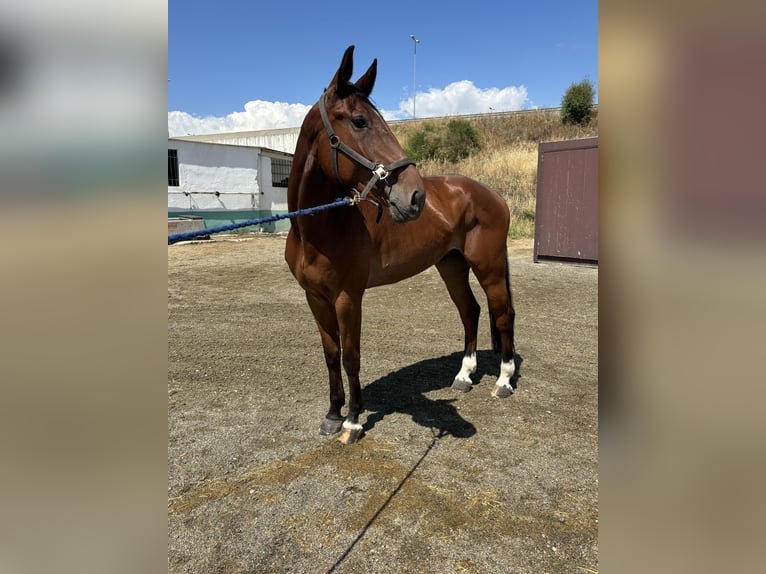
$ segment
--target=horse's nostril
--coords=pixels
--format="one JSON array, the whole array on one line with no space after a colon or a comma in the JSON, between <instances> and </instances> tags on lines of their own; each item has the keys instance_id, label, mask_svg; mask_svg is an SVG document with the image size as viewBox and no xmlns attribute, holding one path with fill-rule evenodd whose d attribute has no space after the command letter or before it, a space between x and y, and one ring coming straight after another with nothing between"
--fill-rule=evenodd
<instances>
[{"instance_id":1,"label":"horse's nostril","mask_svg":"<svg viewBox=\"0 0 766 574\"><path fill-rule=\"evenodd\" d=\"M423 203L423 192L420 190L416 190L411 197L411 207L421 207Z\"/></svg>"}]
</instances>

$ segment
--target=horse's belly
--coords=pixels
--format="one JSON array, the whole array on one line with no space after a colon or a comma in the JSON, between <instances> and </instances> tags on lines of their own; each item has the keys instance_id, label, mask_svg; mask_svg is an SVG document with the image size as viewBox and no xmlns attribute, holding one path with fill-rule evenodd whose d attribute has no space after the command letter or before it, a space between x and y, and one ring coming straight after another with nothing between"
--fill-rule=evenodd
<instances>
[{"instance_id":1,"label":"horse's belly","mask_svg":"<svg viewBox=\"0 0 766 574\"><path fill-rule=\"evenodd\" d=\"M391 233L378 237L370 264L368 287L395 283L421 273L434 265L448 252L455 247L454 243L455 235L447 228L440 229L435 223L424 220L420 226L410 225L407 233Z\"/></svg>"}]
</instances>

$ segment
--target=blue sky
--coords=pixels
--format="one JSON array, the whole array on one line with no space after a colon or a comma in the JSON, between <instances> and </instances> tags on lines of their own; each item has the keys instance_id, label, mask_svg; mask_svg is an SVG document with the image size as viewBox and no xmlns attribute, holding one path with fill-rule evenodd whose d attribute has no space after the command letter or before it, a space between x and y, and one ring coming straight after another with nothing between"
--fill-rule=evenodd
<instances>
[{"instance_id":1,"label":"blue sky","mask_svg":"<svg viewBox=\"0 0 766 574\"><path fill-rule=\"evenodd\" d=\"M455 5L414 0L319 2L314 1L264 2L233 0L168 0L168 118L170 135L297 126L332 78L348 45L355 44L354 79L363 73L375 57L378 61L378 77L372 98L388 119L412 118L414 66L417 80L416 114L421 117L558 106L569 84L589 78L598 90L598 5L596 0L561 0L519 3L493 0L476 0ZM412 33L420 40L415 59Z\"/></svg>"}]
</instances>

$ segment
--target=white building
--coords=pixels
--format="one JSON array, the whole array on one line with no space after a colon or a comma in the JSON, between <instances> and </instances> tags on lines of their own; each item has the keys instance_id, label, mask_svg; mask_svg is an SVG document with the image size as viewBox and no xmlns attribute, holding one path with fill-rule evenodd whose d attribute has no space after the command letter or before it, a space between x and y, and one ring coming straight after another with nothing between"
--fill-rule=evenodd
<instances>
[{"instance_id":1,"label":"white building","mask_svg":"<svg viewBox=\"0 0 766 574\"><path fill-rule=\"evenodd\" d=\"M168 218L191 215L204 217L206 228L215 227L287 212L287 182L292 164L292 154L268 148L193 140L187 138L168 138ZM280 232L289 230L289 220L285 220L244 228L250 231Z\"/></svg>"}]
</instances>

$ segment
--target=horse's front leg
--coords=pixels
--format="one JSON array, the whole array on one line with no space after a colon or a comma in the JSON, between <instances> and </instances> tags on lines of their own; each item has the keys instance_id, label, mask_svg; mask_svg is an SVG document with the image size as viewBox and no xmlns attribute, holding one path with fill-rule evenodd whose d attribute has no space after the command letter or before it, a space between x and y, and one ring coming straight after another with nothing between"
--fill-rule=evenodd
<instances>
[{"instance_id":1,"label":"horse's front leg","mask_svg":"<svg viewBox=\"0 0 766 574\"><path fill-rule=\"evenodd\" d=\"M340 432L343 422L341 410L345 402L345 397L341 372L341 351L338 322L334 306L326 299L307 293L307 299L315 319L320 335L329 376L330 398L330 407L327 414L320 427L320 435L330 435Z\"/></svg>"},{"instance_id":2,"label":"horse's front leg","mask_svg":"<svg viewBox=\"0 0 766 574\"><path fill-rule=\"evenodd\" d=\"M356 442L363 434L363 428L359 421L359 416L363 409L363 405L359 375L360 367L360 350L362 293L355 295L350 295L344 292L338 297L335 307L338 319L342 344L342 358L343 366L347 376L349 388L349 399L348 412L343 425L343 431L338 438L343 444L350 444Z\"/></svg>"}]
</instances>

